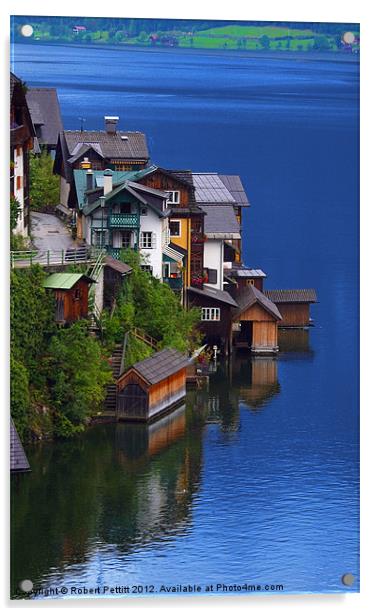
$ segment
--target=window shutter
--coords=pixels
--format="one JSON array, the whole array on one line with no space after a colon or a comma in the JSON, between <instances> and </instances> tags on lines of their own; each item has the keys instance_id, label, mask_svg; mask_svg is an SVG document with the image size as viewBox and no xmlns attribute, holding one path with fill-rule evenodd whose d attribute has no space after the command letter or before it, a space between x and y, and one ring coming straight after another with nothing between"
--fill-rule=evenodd
<instances>
[{"instance_id":1,"label":"window shutter","mask_svg":"<svg viewBox=\"0 0 375 616\"><path fill-rule=\"evenodd\" d=\"M156 248L156 233L152 232L151 243L151 248Z\"/></svg>"}]
</instances>

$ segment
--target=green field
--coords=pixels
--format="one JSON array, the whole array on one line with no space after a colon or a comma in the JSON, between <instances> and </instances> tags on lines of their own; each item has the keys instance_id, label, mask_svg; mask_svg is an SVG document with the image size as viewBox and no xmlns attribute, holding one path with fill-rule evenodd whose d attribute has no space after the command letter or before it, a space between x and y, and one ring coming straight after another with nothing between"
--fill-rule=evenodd
<instances>
[{"instance_id":1,"label":"green field","mask_svg":"<svg viewBox=\"0 0 375 616\"><path fill-rule=\"evenodd\" d=\"M274 38L288 36L314 36L314 32L312 30L296 29L289 29L284 27L252 26L241 26L235 25L233 26L226 26L200 31L198 36L223 37L251 37L258 38L265 35L270 38Z\"/></svg>"}]
</instances>

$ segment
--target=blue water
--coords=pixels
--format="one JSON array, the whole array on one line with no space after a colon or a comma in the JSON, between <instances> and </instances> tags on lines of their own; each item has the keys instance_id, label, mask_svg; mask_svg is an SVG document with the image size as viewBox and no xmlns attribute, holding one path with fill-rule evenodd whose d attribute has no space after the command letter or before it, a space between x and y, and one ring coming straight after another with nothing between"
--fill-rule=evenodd
<instances>
[{"instance_id":1,"label":"blue water","mask_svg":"<svg viewBox=\"0 0 375 616\"><path fill-rule=\"evenodd\" d=\"M15 532L13 540L15 580L32 576L41 583L123 584L234 583L284 584L284 592L348 592L359 591L358 266L359 154L358 150L359 64L348 56L253 56L241 53L16 45L13 54L13 71L30 85L57 87L65 129L78 129L82 115L87 129L102 127L104 115L119 115L121 128L146 132L153 161L165 167L240 174L251 203L244 220L244 256L247 263L268 273L267 288L316 287L319 303L311 309L316 326L308 333L285 335L276 365L271 363L263 383L251 382L250 372L257 367L246 358L237 358L230 370L223 364L208 393L190 392L183 416L157 428L160 448L150 446L146 432L124 435L123 427L99 426L87 432L76 444L43 445L28 452L36 470L15 483ZM343 573L353 573L356 583L348 589L340 582ZM31 557L44 537L45 547L36 566ZM32 538L26 529L30 516L36 521ZM81 487L87 487L87 502L82 503ZM72 496L77 509L72 511L66 503ZM104 469L93 459L99 451ZM54 520L49 531L45 529L46 520ZM74 472L80 480L65 478Z\"/></svg>"}]
</instances>

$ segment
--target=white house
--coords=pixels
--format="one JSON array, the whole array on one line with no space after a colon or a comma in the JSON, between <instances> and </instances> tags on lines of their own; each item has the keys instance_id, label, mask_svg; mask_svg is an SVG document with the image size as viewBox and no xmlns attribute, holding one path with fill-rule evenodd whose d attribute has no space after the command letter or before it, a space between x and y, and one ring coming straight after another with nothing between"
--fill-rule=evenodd
<instances>
[{"instance_id":1,"label":"white house","mask_svg":"<svg viewBox=\"0 0 375 616\"><path fill-rule=\"evenodd\" d=\"M144 268L150 271L153 276L162 279L163 275L163 249L168 245L169 239L168 216L169 212L167 204L168 193L147 187L128 180L117 183L113 182L114 173L108 169L101 173L95 172L95 187L84 191L86 202L83 206L83 235L87 244L105 248L110 255L118 259L121 249L132 248L138 250L144 257ZM93 171L89 170L85 173L89 180L87 186L91 185L90 175Z\"/></svg>"},{"instance_id":2,"label":"white house","mask_svg":"<svg viewBox=\"0 0 375 616\"><path fill-rule=\"evenodd\" d=\"M204 252L203 263L206 276L205 285L218 289L224 290L224 264L234 260L235 252L232 243L241 238L240 227L233 206L229 205L210 205L200 207L205 213L204 229L206 238L204 245Z\"/></svg>"}]
</instances>

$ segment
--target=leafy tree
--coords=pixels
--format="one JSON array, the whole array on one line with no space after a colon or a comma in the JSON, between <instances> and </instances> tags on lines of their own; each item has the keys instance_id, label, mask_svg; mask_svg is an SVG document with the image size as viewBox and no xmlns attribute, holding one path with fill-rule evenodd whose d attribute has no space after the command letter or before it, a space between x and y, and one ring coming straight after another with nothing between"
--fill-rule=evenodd
<instances>
[{"instance_id":1,"label":"leafy tree","mask_svg":"<svg viewBox=\"0 0 375 616\"><path fill-rule=\"evenodd\" d=\"M140 328L158 341L160 349L169 346L184 352L193 349L198 344L199 334L195 330L200 318L199 309L184 310L179 299L170 287L152 276L141 268L142 262L141 256L133 250L124 250L121 255L121 259L132 267L133 271L118 302L118 306L114 314L115 318L121 315L120 320L129 328L133 326Z\"/></svg>"},{"instance_id":2,"label":"leafy tree","mask_svg":"<svg viewBox=\"0 0 375 616\"><path fill-rule=\"evenodd\" d=\"M22 362L17 360L12 353L10 360L10 390L11 414L15 423L20 438L23 439L29 426L30 406L29 381L29 376L28 371Z\"/></svg>"},{"instance_id":3,"label":"leafy tree","mask_svg":"<svg viewBox=\"0 0 375 616\"><path fill-rule=\"evenodd\" d=\"M270 40L268 36L266 35L262 35L259 39L260 45L261 43L262 48L267 49L271 48L270 47Z\"/></svg>"},{"instance_id":4,"label":"leafy tree","mask_svg":"<svg viewBox=\"0 0 375 616\"><path fill-rule=\"evenodd\" d=\"M330 49L330 45L328 39L324 36L318 36L314 37L313 49L319 51L323 51L328 50Z\"/></svg>"},{"instance_id":5,"label":"leafy tree","mask_svg":"<svg viewBox=\"0 0 375 616\"><path fill-rule=\"evenodd\" d=\"M47 206L53 206L58 204L60 199L59 190L59 180L58 176L53 174L53 161L48 152L44 150L40 156L31 155L30 160L30 204L35 210Z\"/></svg>"},{"instance_id":6,"label":"leafy tree","mask_svg":"<svg viewBox=\"0 0 375 616\"><path fill-rule=\"evenodd\" d=\"M82 429L88 417L100 409L105 396L105 386L112 381L112 375L109 363L104 355L100 343L89 335L88 328L88 322L78 321L68 328L62 329L53 337L49 348L48 367L48 378L51 394L57 413L57 420L56 431L59 436L67 436L71 433Z\"/></svg>"},{"instance_id":7,"label":"leafy tree","mask_svg":"<svg viewBox=\"0 0 375 616\"><path fill-rule=\"evenodd\" d=\"M12 195L10 199L10 230L12 231L16 228L18 220L19 215L21 208L20 204L16 198Z\"/></svg>"}]
</instances>

